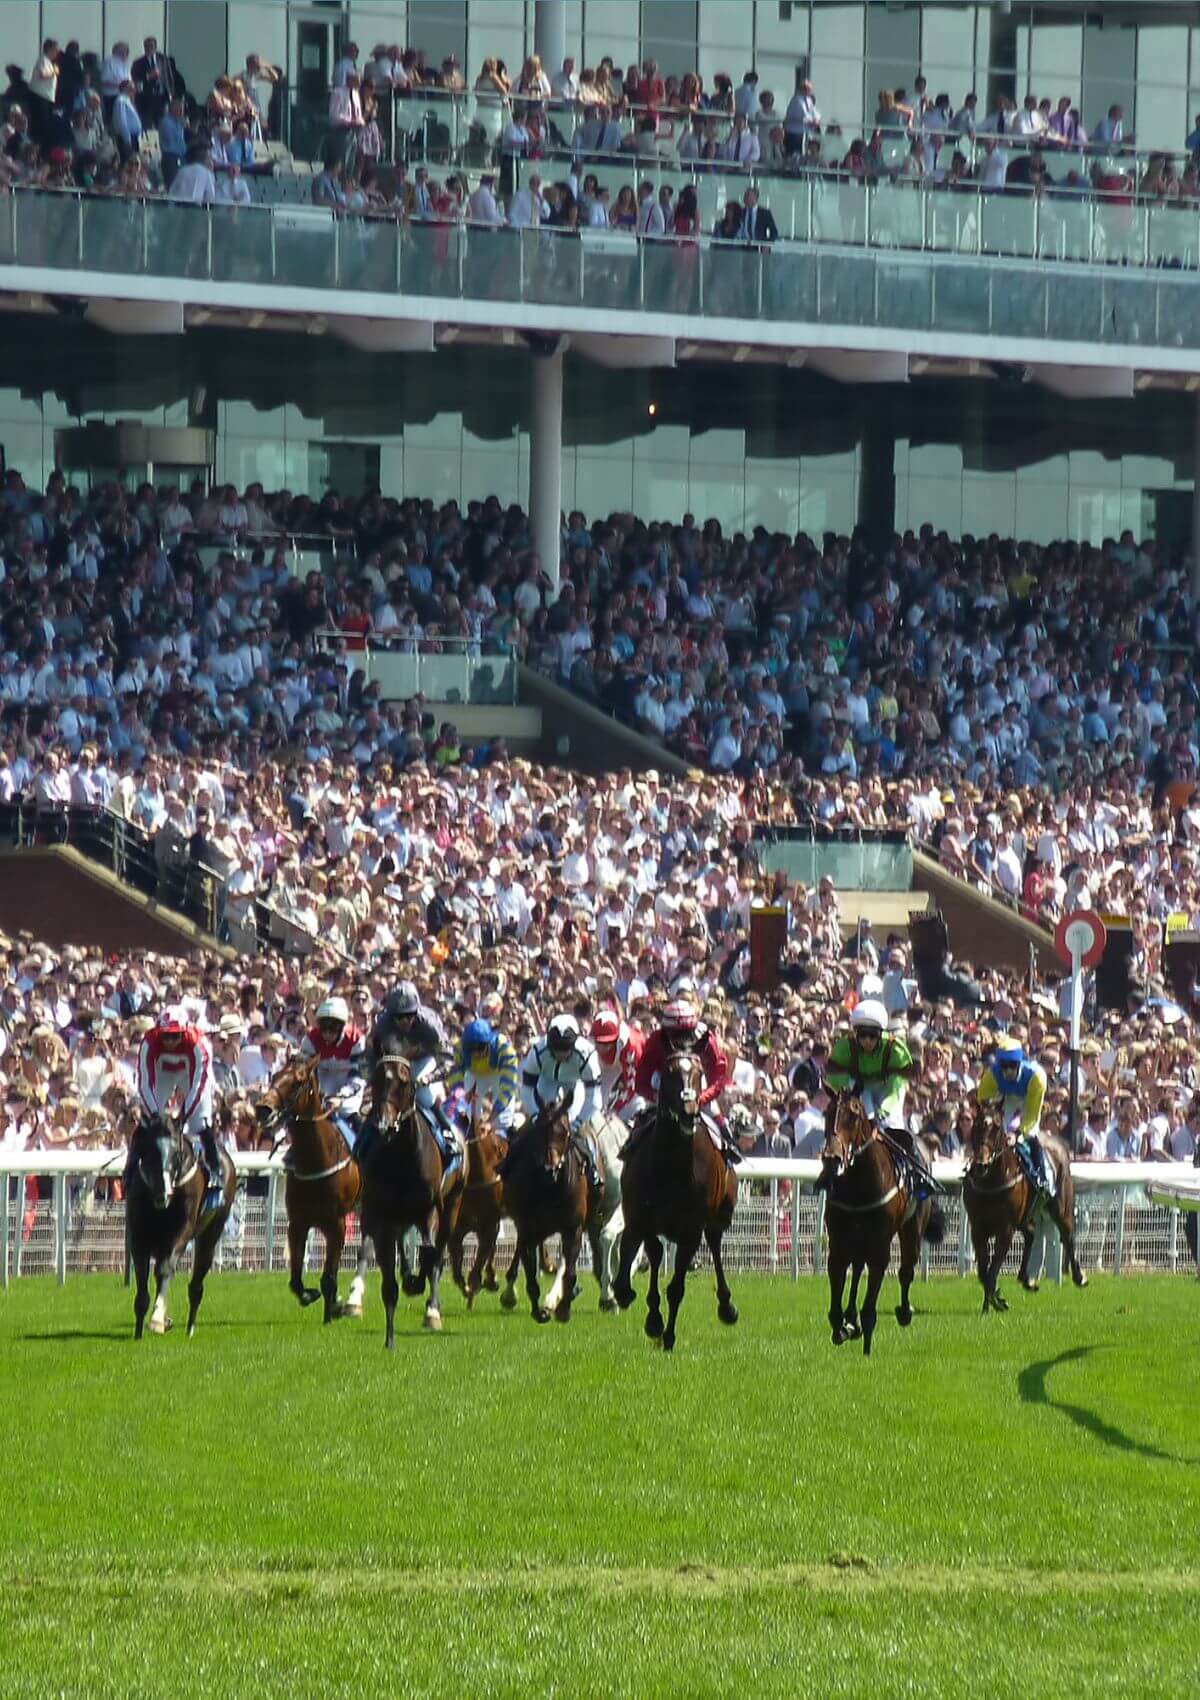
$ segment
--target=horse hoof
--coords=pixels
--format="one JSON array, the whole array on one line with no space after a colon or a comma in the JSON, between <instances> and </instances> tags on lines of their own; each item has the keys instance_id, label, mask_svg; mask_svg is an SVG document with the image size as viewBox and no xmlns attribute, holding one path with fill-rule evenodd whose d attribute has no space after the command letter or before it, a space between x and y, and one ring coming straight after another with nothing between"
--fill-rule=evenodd
<instances>
[{"instance_id":1,"label":"horse hoof","mask_svg":"<svg viewBox=\"0 0 1200 1700\"><path fill-rule=\"evenodd\" d=\"M718 1306L718 1318L726 1326L736 1325L739 1319L739 1313L732 1301Z\"/></svg>"},{"instance_id":2,"label":"horse hoof","mask_svg":"<svg viewBox=\"0 0 1200 1700\"><path fill-rule=\"evenodd\" d=\"M662 1316L657 1313L649 1313L644 1324L644 1330L647 1337L653 1340L661 1339L664 1332L664 1324Z\"/></svg>"},{"instance_id":3,"label":"horse hoof","mask_svg":"<svg viewBox=\"0 0 1200 1700\"><path fill-rule=\"evenodd\" d=\"M618 1308L615 1298L609 1297L599 1299L599 1310L606 1314L615 1312Z\"/></svg>"},{"instance_id":4,"label":"horse hoof","mask_svg":"<svg viewBox=\"0 0 1200 1700\"><path fill-rule=\"evenodd\" d=\"M402 1282L402 1289L405 1295L412 1297L420 1295L424 1288L424 1281L423 1277L412 1275L406 1275Z\"/></svg>"},{"instance_id":5,"label":"horse hoof","mask_svg":"<svg viewBox=\"0 0 1200 1700\"><path fill-rule=\"evenodd\" d=\"M571 1306L568 1304L560 1304L555 1308L554 1315L555 1320L562 1324L569 1323L571 1314Z\"/></svg>"},{"instance_id":6,"label":"horse hoof","mask_svg":"<svg viewBox=\"0 0 1200 1700\"><path fill-rule=\"evenodd\" d=\"M363 1315L363 1305L361 1300L357 1301L347 1301L343 1308L343 1315L348 1318L353 1319L361 1319Z\"/></svg>"},{"instance_id":7,"label":"horse hoof","mask_svg":"<svg viewBox=\"0 0 1200 1700\"><path fill-rule=\"evenodd\" d=\"M162 1335L169 1331L172 1326L171 1318L160 1318L152 1317L149 1324L151 1332L158 1335Z\"/></svg>"},{"instance_id":8,"label":"horse hoof","mask_svg":"<svg viewBox=\"0 0 1200 1700\"><path fill-rule=\"evenodd\" d=\"M344 1306L340 1304L335 1304L326 1310L323 1320L326 1326L338 1320L342 1319L345 1314Z\"/></svg>"},{"instance_id":9,"label":"horse hoof","mask_svg":"<svg viewBox=\"0 0 1200 1700\"><path fill-rule=\"evenodd\" d=\"M533 1308L532 1312L533 1320L539 1324L545 1324L549 1322L551 1318L551 1314L549 1310L541 1305Z\"/></svg>"},{"instance_id":10,"label":"horse hoof","mask_svg":"<svg viewBox=\"0 0 1200 1700\"><path fill-rule=\"evenodd\" d=\"M661 1342L662 1348L665 1352L673 1352L676 1341L675 1333L668 1331L663 1334Z\"/></svg>"},{"instance_id":11,"label":"horse hoof","mask_svg":"<svg viewBox=\"0 0 1200 1700\"><path fill-rule=\"evenodd\" d=\"M1081 1289L1087 1287L1088 1283L1088 1278L1082 1269L1072 1273L1072 1278L1075 1286Z\"/></svg>"},{"instance_id":12,"label":"horse hoof","mask_svg":"<svg viewBox=\"0 0 1200 1700\"><path fill-rule=\"evenodd\" d=\"M517 1297L514 1288L507 1286L501 1294L500 1303L501 1308L507 1311L511 1311L515 1309L517 1305Z\"/></svg>"},{"instance_id":13,"label":"horse hoof","mask_svg":"<svg viewBox=\"0 0 1200 1700\"><path fill-rule=\"evenodd\" d=\"M993 1296L993 1308L1000 1313L1006 1313L1009 1309L1008 1300L997 1294Z\"/></svg>"},{"instance_id":14,"label":"horse hoof","mask_svg":"<svg viewBox=\"0 0 1200 1700\"><path fill-rule=\"evenodd\" d=\"M499 1290L500 1282L494 1274L484 1280L484 1287L487 1292L495 1292Z\"/></svg>"},{"instance_id":15,"label":"horse hoof","mask_svg":"<svg viewBox=\"0 0 1200 1700\"><path fill-rule=\"evenodd\" d=\"M189 1322L186 1333L189 1340L195 1337L196 1330L196 1324L193 1322Z\"/></svg>"},{"instance_id":16,"label":"horse hoof","mask_svg":"<svg viewBox=\"0 0 1200 1700\"><path fill-rule=\"evenodd\" d=\"M1039 1289L1039 1282L1021 1278L1020 1284L1028 1293L1036 1293Z\"/></svg>"},{"instance_id":17,"label":"horse hoof","mask_svg":"<svg viewBox=\"0 0 1200 1700\"><path fill-rule=\"evenodd\" d=\"M636 1294L631 1284L623 1288L615 1287L613 1293L613 1298L618 1308L623 1311L629 1308L635 1300Z\"/></svg>"},{"instance_id":18,"label":"horse hoof","mask_svg":"<svg viewBox=\"0 0 1200 1700\"><path fill-rule=\"evenodd\" d=\"M134 1337L135 1341L141 1341L144 1336L144 1325L139 1321L135 1326L135 1333Z\"/></svg>"},{"instance_id":19,"label":"horse hoof","mask_svg":"<svg viewBox=\"0 0 1200 1700\"><path fill-rule=\"evenodd\" d=\"M476 1291L473 1289L467 1291L465 1295L466 1301L466 1306L469 1312L473 1309L476 1296Z\"/></svg>"},{"instance_id":20,"label":"horse hoof","mask_svg":"<svg viewBox=\"0 0 1200 1700\"><path fill-rule=\"evenodd\" d=\"M433 1310L427 1310L424 1317L423 1324L424 1328L430 1331L437 1332L442 1331L442 1319L439 1311Z\"/></svg>"},{"instance_id":21,"label":"horse hoof","mask_svg":"<svg viewBox=\"0 0 1200 1700\"><path fill-rule=\"evenodd\" d=\"M390 1352L394 1352L396 1348L395 1337L393 1335L385 1337L385 1349Z\"/></svg>"},{"instance_id":22,"label":"horse hoof","mask_svg":"<svg viewBox=\"0 0 1200 1700\"><path fill-rule=\"evenodd\" d=\"M845 1335L847 1340L851 1340L861 1338L862 1332L861 1325L855 1320L848 1319L844 1325Z\"/></svg>"},{"instance_id":23,"label":"horse hoof","mask_svg":"<svg viewBox=\"0 0 1200 1700\"><path fill-rule=\"evenodd\" d=\"M297 1296L300 1304L303 1308L307 1308L318 1301L321 1296L319 1290L304 1288Z\"/></svg>"},{"instance_id":24,"label":"horse hoof","mask_svg":"<svg viewBox=\"0 0 1200 1700\"><path fill-rule=\"evenodd\" d=\"M865 1358L871 1356L872 1343L870 1337L864 1335L863 1344L863 1354Z\"/></svg>"},{"instance_id":25,"label":"horse hoof","mask_svg":"<svg viewBox=\"0 0 1200 1700\"><path fill-rule=\"evenodd\" d=\"M898 1324L903 1328L909 1327L912 1323L914 1314L910 1306L897 1306L895 1314Z\"/></svg>"}]
</instances>

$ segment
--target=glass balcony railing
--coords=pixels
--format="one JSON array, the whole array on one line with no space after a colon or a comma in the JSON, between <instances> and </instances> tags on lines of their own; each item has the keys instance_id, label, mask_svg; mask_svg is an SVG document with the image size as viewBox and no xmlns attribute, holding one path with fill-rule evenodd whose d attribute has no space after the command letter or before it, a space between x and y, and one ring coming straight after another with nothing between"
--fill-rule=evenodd
<instances>
[{"instance_id":1,"label":"glass balcony railing","mask_svg":"<svg viewBox=\"0 0 1200 1700\"><path fill-rule=\"evenodd\" d=\"M833 326L1200 351L1200 297L1193 274L1200 263L1200 210L1053 196L1047 198L885 186L809 183L775 213L783 238L768 250L720 240L638 240L630 232L525 231L344 216L315 207L197 207L152 199L144 201L22 190L0 200L0 266L316 290L346 297L394 296L436 304L449 301L514 304L739 324L730 334L746 338L746 322Z\"/></svg>"}]
</instances>

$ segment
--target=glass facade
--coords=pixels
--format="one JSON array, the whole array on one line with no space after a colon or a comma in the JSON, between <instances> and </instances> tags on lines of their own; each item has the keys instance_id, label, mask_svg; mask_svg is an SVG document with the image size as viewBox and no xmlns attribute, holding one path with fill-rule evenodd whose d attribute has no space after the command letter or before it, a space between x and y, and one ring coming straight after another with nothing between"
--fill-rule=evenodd
<instances>
[{"instance_id":1,"label":"glass facade","mask_svg":"<svg viewBox=\"0 0 1200 1700\"><path fill-rule=\"evenodd\" d=\"M1182 540L1189 529L1194 397L1167 392L1102 403L1064 400L1030 384L1016 388L963 380L919 380L903 386L840 384L782 366L687 364L673 370L615 371L568 355L564 401L563 506L588 513L628 510L647 518L716 517L727 530L848 531L861 515L860 498L881 487L864 476L864 437L874 449L894 434L895 522L900 529L928 522L953 533L998 531L1044 542L1066 535L1097 541L1128 526L1140 535ZM369 356L325 338L205 330L153 341L109 337L83 324L60 319L47 339L45 320L0 320L0 442L7 463L40 488L55 464L55 430L92 421L204 427L215 433L215 479L323 495L331 487L351 496L376 483L389 492L463 501L492 494L524 506L529 495L529 361L523 353L491 348L447 349L433 355Z\"/></svg>"}]
</instances>

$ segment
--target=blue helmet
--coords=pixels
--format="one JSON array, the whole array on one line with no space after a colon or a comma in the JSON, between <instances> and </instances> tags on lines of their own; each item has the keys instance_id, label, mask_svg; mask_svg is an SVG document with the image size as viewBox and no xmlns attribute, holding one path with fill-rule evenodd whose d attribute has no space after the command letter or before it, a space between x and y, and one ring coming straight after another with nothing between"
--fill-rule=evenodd
<instances>
[{"instance_id":1,"label":"blue helmet","mask_svg":"<svg viewBox=\"0 0 1200 1700\"><path fill-rule=\"evenodd\" d=\"M1022 1045L1018 1041L1003 1037L997 1040L995 1048L995 1061L1000 1066L1018 1066L1024 1059L1024 1053Z\"/></svg>"},{"instance_id":2,"label":"blue helmet","mask_svg":"<svg viewBox=\"0 0 1200 1700\"><path fill-rule=\"evenodd\" d=\"M483 1018L476 1018L467 1025L463 1034L464 1048L468 1051L480 1050L490 1047L495 1037L494 1028Z\"/></svg>"}]
</instances>

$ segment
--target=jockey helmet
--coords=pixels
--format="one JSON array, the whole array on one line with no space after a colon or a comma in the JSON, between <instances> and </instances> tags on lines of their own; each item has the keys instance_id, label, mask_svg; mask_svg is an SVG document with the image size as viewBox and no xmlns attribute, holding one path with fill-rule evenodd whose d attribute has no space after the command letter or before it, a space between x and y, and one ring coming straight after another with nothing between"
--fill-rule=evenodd
<instances>
[{"instance_id":1,"label":"jockey helmet","mask_svg":"<svg viewBox=\"0 0 1200 1700\"><path fill-rule=\"evenodd\" d=\"M468 1052L489 1049L495 1037L494 1030L489 1022L481 1018L476 1018L467 1025L463 1034L464 1047Z\"/></svg>"},{"instance_id":2,"label":"jockey helmet","mask_svg":"<svg viewBox=\"0 0 1200 1700\"><path fill-rule=\"evenodd\" d=\"M317 1025L336 1024L344 1027L350 1020L349 1006L343 998L334 996L327 999L320 1005L316 1013Z\"/></svg>"},{"instance_id":3,"label":"jockey helmet","mask_svg":"<svg viewBox=\"0 0 1200 1700\"><path fill-rule=\"evenodd\" d=\"M995 1047L995 1061L1000 1068L1018 1067L1024 1059L1024 1051L1020 1042L1006 1036L1002 1036L997 1039Z\"/></svg>"},{"instance_id":4,"label":"jockey helmet","mask_svg":"<svg viewBox=\"0 0 1200 1700\"><path fill-rule=\"evenodd\" d=\"M547 1043L551 1051L558 1055L567 1055L574 1047L580 1035L579 1026L572 1016L561 1015L554 1018L550 1024L547 1034Z\"/></svg>"},{"instance_id":5,"label":"jockey helmet","mask_svg":"<svg viewBox=\"0 0 1200 1700\"><path fill-rule=\"evenodd\" d=\"M189 1025L189 1020L186 1012L180 1005L173 1005L165 1008L160 1015L158 1022L159 1031L165 1033L182 1033Z\"/></svg>"},{"instance_id":6,"label":"jockey helmet","mask_svg":"<svg viewBox=\"0 0 1200 1700\"><path fill-rule=\"evenodd\" d=\"M663 1012L662 1023L664 1029L678 1033L689 1033L694 1031L698 1024L698 1016L693 1004L685 998L679 998L668 1002Z\"/></svg>"},{"instance_id":7,"label":"jockey helmet","mask_svg":"<svg viewBox=\"0 0 1200 1700\"><path fill-rule=\"evenodd\" d=\"M389 1016L398 1017L415 1014L419 1009L420 1001L416 986L410 981L403 981L396 986L387 999L386 1009Z\"/></svg>"},{"instance_id":8,"label":"jockey helmet","mask_svg":"<svg viewBox=\"0 0 1200 1700\"><path fill-rule=\"evenodd\" d=\"M595 1043L604 1046L615 1046L620 1039L621 1023L620 1018L615 1011L606 1009L599 1012L592 1023L591 1036Z\"/></svg>"},{"instance_id":9,"label":"jockey helmet","mask_svg":"<svg viewBox=\"0 0 1200 1700\"><path fill-rule=\"evenodd\" d=\"M886 1008L881 1000L868 998L859 1002L851 1013L850 1022L852 1028L869 1036L873 1032L880 1036L887 1029L889 1022Z\"/></svg>"}]
</instances>

